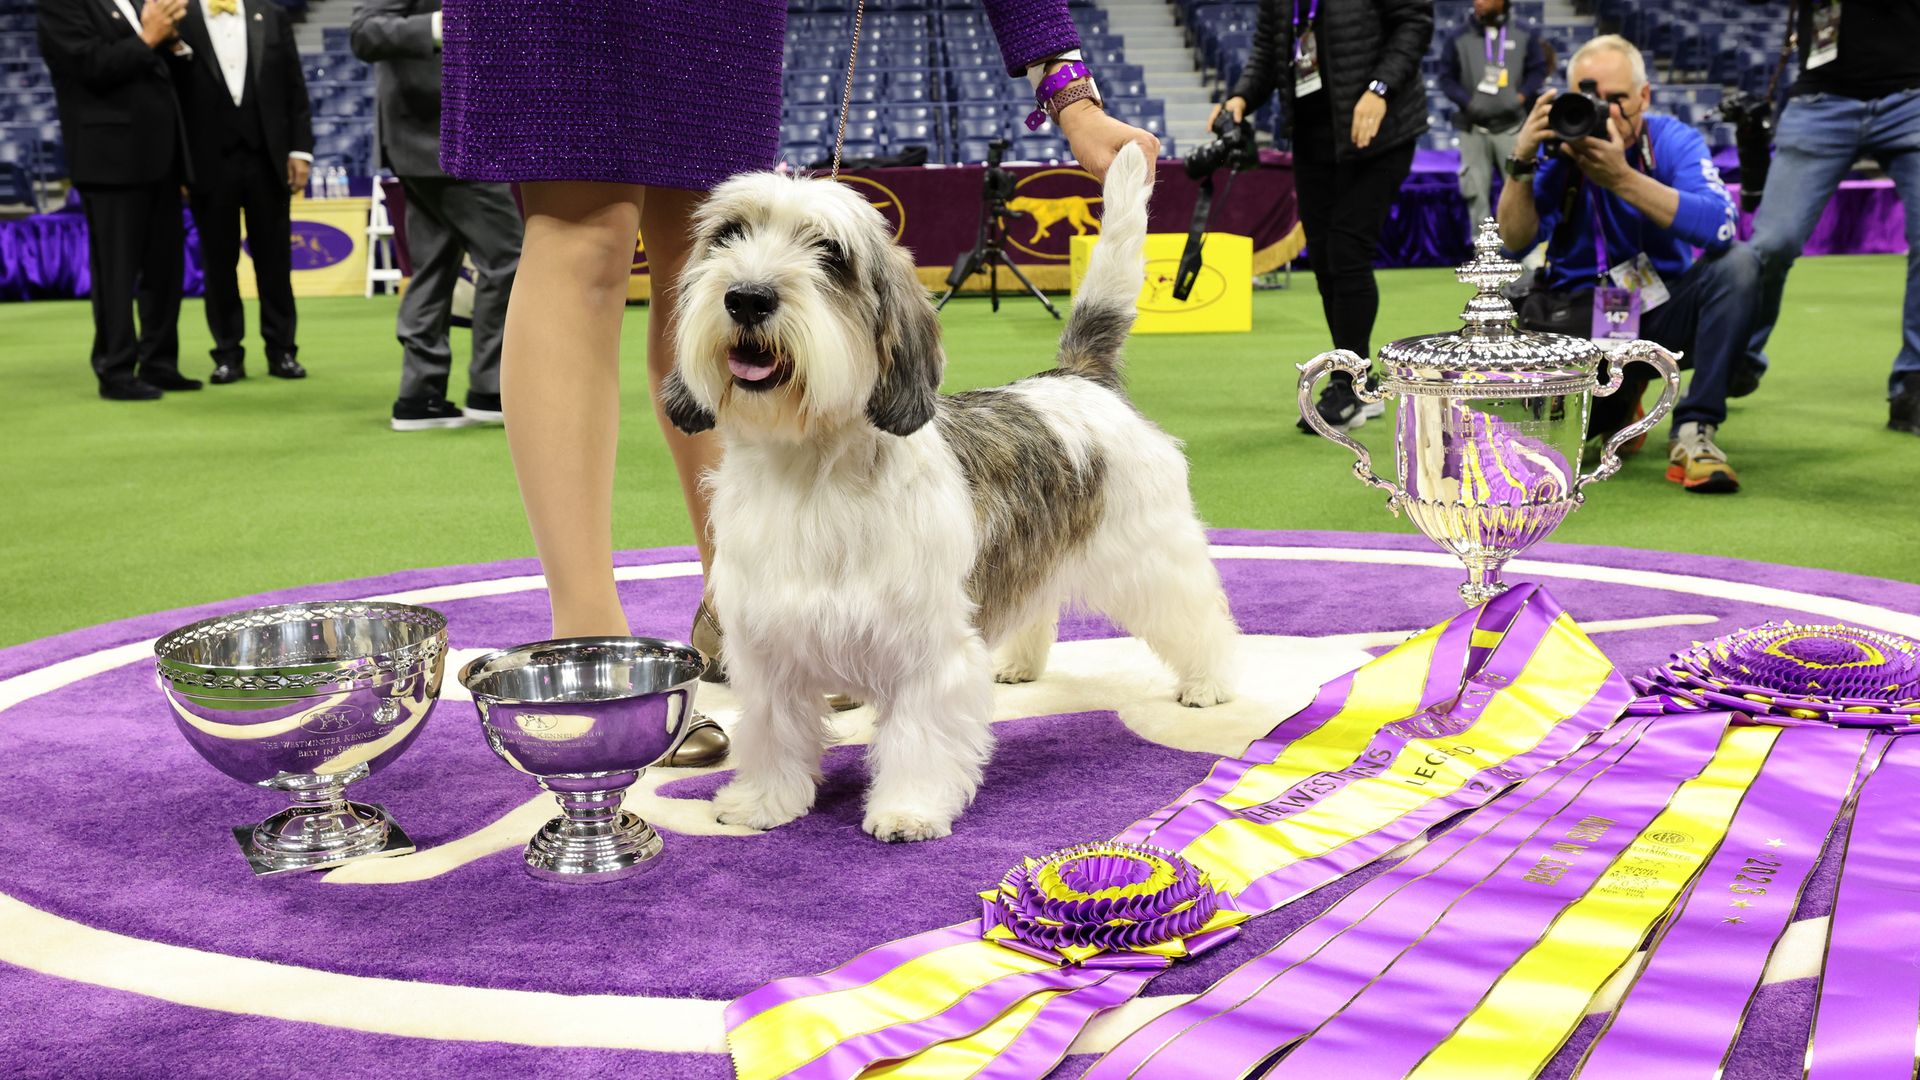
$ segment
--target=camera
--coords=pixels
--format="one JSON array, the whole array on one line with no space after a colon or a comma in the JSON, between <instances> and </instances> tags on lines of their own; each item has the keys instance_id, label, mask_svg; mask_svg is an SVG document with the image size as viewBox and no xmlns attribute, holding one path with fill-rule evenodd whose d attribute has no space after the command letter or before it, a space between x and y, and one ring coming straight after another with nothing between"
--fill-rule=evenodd
<instances>
[{"instance_id":1,"label":"camera","mask_svg":"<svg viewBox=\"0 0 1920 1080\"><path fill-rule=\"evenodd\" d=\"M1721 120L1734 126L1740 171L1741 209L1752 214L1760 206L1770 167L1774 122L1774 107L1771 100L1733 87L1724 93L1717 112Z\"/></svg>"},{"instance_id":2,"label":"camera","mask_svg":"<svg viewBox=\"0 0 1920 1080\"><path fill-rule=\"evenodd\" d=\"M1013 197L1015 178L1002 167L1004 154L1011 145L1008 139L995 139L988 143L984 197L990 204L1001 205Z\"/></svg>"},{"instance_id":3,"label":"camera","mask_svg":"<svg viewBox=\"0 0 1920 1080\"><path fill-rule=\"evenodd\" d=\"M1202 267L1204 240L1213 205L1213 174L1223 166L1230 168L1227 191L1231 191L1233 180L1239 173L1257 167L1260 161L1251 121L1244 118L1236 122L1224 108L1215 117L1211 128L1216 138L1187 155L1184 162L1187 173L1199 186L1187 241L1177 268L1172 295L1176 300L1185 301L1191 293Z\"/></svg>"},{"instance_id":4,"label":"camera","mask_svg":"<svg viewBox=\"0 0 1920 1080\"><path fill-rule=\"evenodd\" d=\"M1224 107L1215 118L1212 127L1214 139L1192 151L1184 159L1185 168L1189 176L1197 181L1204 180L1221 167L1227 166L1238 172L1258 166L1258 152L1251 120L1246 118L1236 122Z\"/></svg>"},{"instance_id":5,"label":"camera","mask_svg":"<svg viewBox=\"0 0 1920 1080\"><path fill-rule=\"evenodd\" d=\"M1597 81L1589 79L1580 81L1578 90L1556 96L1549 107L1547 122L1553 137L1542 142L1548 154L1556 153L1562 143L1589 137L1605 137L1610 113L1610 104L1598 95Z\"/></svg>"}]
</instances>

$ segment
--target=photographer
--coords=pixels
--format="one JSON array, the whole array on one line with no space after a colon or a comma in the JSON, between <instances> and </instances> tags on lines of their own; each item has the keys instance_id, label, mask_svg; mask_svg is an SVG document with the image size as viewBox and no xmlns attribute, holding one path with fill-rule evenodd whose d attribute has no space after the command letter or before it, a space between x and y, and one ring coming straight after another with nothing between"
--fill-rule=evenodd
<instances>
[{"instance_id":1,"label":"photographer","mask_svg":"<svg viewBox=\"0 0 1920 1080\"><path fill-rule=\"evenodd\" d=\"M1456 106L1455 125L1460 131L1459 189L1469 208L1469 237L1490 213L1492 180L1504 161L1512 157L1516 136L1547 76L1547 61L1539 41L1527 30L1510 25L1509 0L1474 0L1472 18L1443 53L1445 68L1438 82L1442 91Z\"/></svg>"},{"instance_id":2,"label":"photographer","mask_svg":"<svg viewBox=\"0 0 1920 1080\"><path fill-rule=\"evenodd\" d=\"M1411 166L1417 140L1428 126L1420 66L1434 26L1433 0L1262 0L1256 32L1242 79L1222 106L1237 122L1279 90L1291 133L1299 215L1306 237L1308 255L1334 346L1367 357L1379 300L1372 266L1384 220ZM1384 411L1381 405L1363 407L1345 373L1336 373L1323 391L1317 409L1331 426L1351 430Z\"/></svg>"},{"instance_id":3,"label":"photographer","mask_svg":"<svg viewBox=\"0 0 1920 1080\"><path fill-rule=\"evenodd\" d=\"M1757 307L1758 262L1750 249L1734 241L1736 210L1700 134L1675 118L1648 114L1651 96L1642 53L1622 37L1607 34L1589 41L1573 55L1568 76L1584 93L1543 92L1517 138L1497 213L1503 241L1510 251L1527 251L1543 238L1547 244L1546 292L1529 297L1521 319L1532 328L1597 337L1641 337L1688 355L1694 370L1688 393L1674 409L1668 477L1694 492L1737 492L1738 478L1713 439L1725 416L1729 375L1740 362ZM1646 380L1633 366L1621 391L1596 401L1591 427L1596 435L1611 434L1631 421ZM1551 135L1558 145L1535 159Z\"/></svg>"},{"instance_id":4,"label":"photographer","mask_svg":"<svg viewBox=\"0 0 1920 1080\"><path fill-rule=\"evenodd\" d=\"M1755 220L1751 243L1759 256L1762 273L1760 309L1739 389L1751 390L1768 365L1764 350L1778 318L1786 277L1835 190L1859 157L1873 155L1892 178L1905 209L1908 255L1902 343L1892 365L1888 427L1920 436L1920 49L1920 4L1906 0L1800 0L1797 32L1802 65L1775 133L1776 153Z\"/></svg>"}]
</instances>

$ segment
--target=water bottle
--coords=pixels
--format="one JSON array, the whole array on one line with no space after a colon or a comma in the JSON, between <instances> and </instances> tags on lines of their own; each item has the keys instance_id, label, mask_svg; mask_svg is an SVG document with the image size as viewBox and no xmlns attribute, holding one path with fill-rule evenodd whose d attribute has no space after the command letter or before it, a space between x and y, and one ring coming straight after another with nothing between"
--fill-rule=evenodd
<instances>
[{"instance_id":1,"label":"water bottle","mask_svg":"<svg viewBox=\"0 0 1920 1080\"><path fill-rule=\"evenodd\" d=\"M329 170L329 185L328 198L339 198L344 196L346 184L345 170L344 166L336 165Z\"/></svg>"}]
</instances>

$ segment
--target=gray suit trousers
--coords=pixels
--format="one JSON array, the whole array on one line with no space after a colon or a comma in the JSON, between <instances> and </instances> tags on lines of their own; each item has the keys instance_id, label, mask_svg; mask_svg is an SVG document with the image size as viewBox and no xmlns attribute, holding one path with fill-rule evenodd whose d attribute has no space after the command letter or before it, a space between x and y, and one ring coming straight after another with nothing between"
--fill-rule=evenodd
<instances>
[{"instance_id":1,"label":"gray suit trousers","mask_svg":"<svg viewBox=\"0 0 1920 1080\"><path fill-rule=\"evenodd\" d=\"M1469 239L1476 236L1481 222L1492 214L1491 190L1494 178L1501 173L1504 162L1513 156L1519 128L1496 134L1477 127L1461 132L1460 140L1459 190L1469 207Z\"/></svg>"},{"instance_id":2,"label":"gray suit trousers","mask_svg":"<svg viewBox=\"0 0 1920 1080\"><path fill-rule=\"evenodd\" d=\"M396 334L405 351L400 398L446 398L452 361L449 331L452 298L464 255L470 256L475 268L472 340L468 393L497 396L504 320L521 247L522 222L509 185L447 179L401 177L406 196L405 225L413 276L400 304Z\"/></svg>"}]
</instances>

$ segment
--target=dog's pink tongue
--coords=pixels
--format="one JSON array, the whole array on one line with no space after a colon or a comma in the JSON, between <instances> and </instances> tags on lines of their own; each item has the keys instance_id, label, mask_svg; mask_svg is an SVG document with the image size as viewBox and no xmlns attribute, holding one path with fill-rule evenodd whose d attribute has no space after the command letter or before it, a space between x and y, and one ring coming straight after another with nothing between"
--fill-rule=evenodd
<instances>
[{"instance_id":1,"label":"dog's pink tongue","mask_svg":"<svg viewBox=\"0 0 1920 1080\"><path fill-rule=\"evenodd\" d=\"M775 366L772 362L757 362L746 359L736 350L730 350L728 357L729 370L735 376L750 383L766 380L774 374Z\"/></svg>"}]
</instances>

